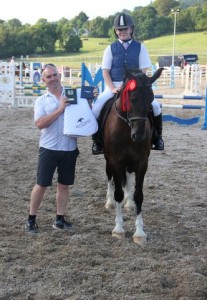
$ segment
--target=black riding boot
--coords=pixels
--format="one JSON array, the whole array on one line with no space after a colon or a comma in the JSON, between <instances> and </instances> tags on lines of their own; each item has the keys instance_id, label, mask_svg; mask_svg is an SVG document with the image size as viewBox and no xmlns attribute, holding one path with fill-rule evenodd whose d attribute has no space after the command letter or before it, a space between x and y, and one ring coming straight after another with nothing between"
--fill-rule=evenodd
<instances>
[{"instance_id":1,"label":"black riding boot","mask_svg":"<svg viewBox=\"0 0 207 300\"><path fill-rule=\"evenodd\" d=\"M92 154L95 155L101 154L105 153L103 151L103 143L101 137L101 133L100 124L98 127L98 131L94 134L92 136L92 142L93 140L92 149Z\"/></svg>"},{"instance_id":2,"label":"black riding boot","mask_svg":"<svg viewBox=\"0 0 207 300\"><path fill-rule=\"evenodd\" d=\"M153 121L154 127L152 139L152 149L155 150L164 150L164 142L162 138L162 114L159 115L153 118Z\"/></svg>"}]
</instances>

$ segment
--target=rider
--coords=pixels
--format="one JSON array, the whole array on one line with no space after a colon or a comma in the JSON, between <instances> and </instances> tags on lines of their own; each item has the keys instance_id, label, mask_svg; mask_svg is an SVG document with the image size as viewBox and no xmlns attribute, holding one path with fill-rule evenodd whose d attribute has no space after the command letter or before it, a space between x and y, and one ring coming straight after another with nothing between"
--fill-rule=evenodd
<instances>
[{"instance_id":1,"label":"rider","mask_svg":"<svg viewBox=\"0 0 207 300\"><path fill-rule=\"evenodd\" d=\"M121 13L115 17L114 24L114 32L118 40L111 44L105 49L102 61L102 69L104 81L106 86L103 92L99 95L92 108L94 114L97 120L102 108L108 99L112 98L114 95L120 91L123 83L124 73L124 67L138 67L146 74L147 68L151 67L151 61L148 53L143 43L133 40L134 22L131 16L125 13ZM162 117L160 105L155 99L152 103L154 119L154 126L156 133L154 133L152 142L153 144L152 149L157 150L164 150L164 142L162 138ZM98 132L92 136L93 141L92 152L94 154L102 154L103 152L102 146L100 140L100 133Z\"/></svg>"}]
</instances>

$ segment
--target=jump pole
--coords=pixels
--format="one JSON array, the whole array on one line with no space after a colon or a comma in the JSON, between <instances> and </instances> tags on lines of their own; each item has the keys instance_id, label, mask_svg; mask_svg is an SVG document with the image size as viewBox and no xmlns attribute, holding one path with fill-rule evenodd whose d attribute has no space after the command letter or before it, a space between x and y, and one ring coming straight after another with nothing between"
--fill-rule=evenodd
<instances>
[{"instance_id":1,"label":"jump pole","mask_svg":"<svg viewBox=\"0 0 207 300\"><path fill-rule=\"evenodd\" d=\"M202 96L173 95L154 95L154 98L159 99L179 99L198 100L205 100L205 105L183 105L165 104L161 104L159 105L163 108L167 107L170 108L192 109L204 109L204 122L202 128L202 130L207 130L207 86L206 88L206 93L204 97ZM199 122L200 117L196 117L185 119L170 115L163 115L163 120L166 121L172 121L182 125L191 125Z\"/></svg>"},{"instance_id":2,"label":"jump pole","mask_svg":"<svg viewBox=\"0 0 207 300\"><path fill-rule=\"evenodd\" d=\"M204 121L202 129L205 130L207 130L207 85L206 87L205 102L204 117Z\"/></svg>"}]
</instances>

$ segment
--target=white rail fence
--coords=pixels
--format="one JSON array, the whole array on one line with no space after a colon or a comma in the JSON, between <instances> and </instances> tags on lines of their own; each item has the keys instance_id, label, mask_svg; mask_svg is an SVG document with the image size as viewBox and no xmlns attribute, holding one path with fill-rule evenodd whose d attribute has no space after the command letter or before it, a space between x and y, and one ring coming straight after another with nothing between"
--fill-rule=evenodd
<instances>
[{"instance_id":1,"label":"white rail fence","mask_svg":"<svg viewBox=\"0 0 207 300\"><path fill-rule=\"evenodd\" d=\"M4 62L0 61L0 105L8 105L20 107L33 107L35 99L40 95L46 91L44 85L41 81L36 83L28 81L30 80L24 76L21 78L15 76L15 64L13 63ZM183 86L183 95L191 95L198 96L202 94L201 90L201 86L202 82L206 85L207 79L207 66L201 66L196 64L191 66L189 64L186 68L182 70L179 68L175 67L174 72L175 79ZM81 69L75 69L60 67L59 71L61 74L61 80L64 86L73 86L80 87L82 82L81 73ZM158 79L154 86L154 90L160 87L165 87L169 88L171 79L171 68L166 67L162 74L161 78ZM89 64L88 69L92 76L99 70L100 64ZM153 74L156 68L153 65L151 69L146 73L150 76Z\"/></svg>"}]
</instances>

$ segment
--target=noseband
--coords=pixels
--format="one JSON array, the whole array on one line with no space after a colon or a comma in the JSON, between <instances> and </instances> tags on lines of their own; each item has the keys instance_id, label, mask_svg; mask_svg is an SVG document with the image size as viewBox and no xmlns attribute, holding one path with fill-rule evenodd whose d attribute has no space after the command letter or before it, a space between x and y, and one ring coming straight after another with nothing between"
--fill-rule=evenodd
<instances>
[{"instance_id":1,"label":"noseband","mask_svg":"<svg viewBox=\"0 0 207 300\"><path fill-rule=\"evenodd\" d=\"M115 109L117 113L119 118L123 120L125 122L131 127L131 124L136 121L144 121L142 120L147 121L148 119L148 117L130 117L130 115L128 111L126 113L126 117L123 117L118 110L117 106L117 102L118 98L117 100L118 95L117 94L114 102L115 108Z\"/></svg>"}]
</instances>

